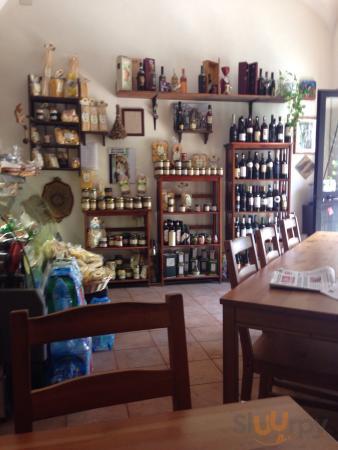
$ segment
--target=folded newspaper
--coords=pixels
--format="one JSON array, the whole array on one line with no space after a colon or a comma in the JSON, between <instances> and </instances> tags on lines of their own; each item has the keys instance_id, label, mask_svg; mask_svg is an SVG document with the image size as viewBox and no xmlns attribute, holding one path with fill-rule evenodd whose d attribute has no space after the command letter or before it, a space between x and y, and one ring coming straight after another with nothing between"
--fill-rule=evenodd
<instances>
[{"instance_id":1,"label":"folded newspaper","mask_svg":"<svg viewBox=\"0 0 338 450\"><path fill-rule=\"evenodd\" d=\"M273 272L272 278L269 285L274 288L279 288L314 291L319 292L338 300L338 284L336 281L336 277L334 269L330 266L327 266L308 271L295 271L281 268Z\"/></svg>"}]
</instances>

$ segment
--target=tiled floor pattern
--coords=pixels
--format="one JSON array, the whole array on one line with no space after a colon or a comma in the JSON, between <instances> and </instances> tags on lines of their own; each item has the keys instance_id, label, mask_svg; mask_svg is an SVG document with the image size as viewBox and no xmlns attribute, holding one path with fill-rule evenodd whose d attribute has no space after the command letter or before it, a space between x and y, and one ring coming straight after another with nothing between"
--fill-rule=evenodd
<instances>
[{"instance_id":1,"label":"tiled floor pattern","mask_svg":"<svg viewBox=\"0 0 338 450\"><path fill-rule=\"evenodd\" d=\"M153 302L164 301L166 293L179 292L183 294L187 339L191 394L193 408L222 404L222 313L219 297L229 289L229 283L209 283L200 284L159 286L147 288L125 288L110 290L110 296L113 302L132 301ZM168 346L166 330L158 329L154 330L117 334L114 349L110 352L93 353L94 371L118 370L136 368L164 368L168 366ZM136 416L160 413L173 410L170 397L120 405L77 413L66 416L35 422L34 429L39 430L68 426L78 424L113 420ZM11 422L0 423L0 434L8 433L13 431L13 426ZM258 378L254 378L253 398L257 398Z\"/></svg>"}]
</instances>

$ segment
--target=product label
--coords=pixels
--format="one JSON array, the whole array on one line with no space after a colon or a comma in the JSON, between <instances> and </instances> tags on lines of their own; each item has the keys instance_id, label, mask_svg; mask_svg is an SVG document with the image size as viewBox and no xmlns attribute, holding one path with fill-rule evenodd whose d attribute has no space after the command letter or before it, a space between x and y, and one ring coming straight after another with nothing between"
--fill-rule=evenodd
<instances>
[{"instance_id":1,"label":"product label","mask_svg":"<svg viewBox=\"0 0 338 450\"><path fill-rule=\"evenodd\" d=\"M261 202L262 206L267 206L268 202L267 198L265 197L263 198L262 198Z\"/></svg>"},{"instance_id":2,"label":"product label","mask_svg":"<svg viewBox=\"0 0 338 450\"><path fill-rule=\"evenodd\" d=\"M246 178L246 166L241 166L240 169L240 177L242 178Z\"/></svg>"},{"instance_id":3,"label":"product label","mask_svg":"<svg viewBox=\"0 0 338 450\"><path fill-rule=\"evenodd\" d=\"M273 209L273 197L267 197L267 206L269 209Z\"/></svg>"},{"instance_id":4,"label":"product label","mask_svg":"<svg viewBox=\"0 0 338 450\"><path fill-rule=\"evenodd\" d=\"M245 226L242 230L241 228L241 233L240 231L241 237L246 237L247 233L246 234L246 229Z\"/></svg>"},{"instance_id":5,"label":"product label","mask_svg":"<svg viewBox=\"0 0 338 450\"><path fill-rule=\"evenodd\" d=\"M249 206L253 206L254 202L254 198L252 197L248 197L248 204Z\"/></svg>"},{"instance_id":6,"label":"product label","mask_svg":"<svg viewBox=\"0 0 338 450\"><path fill-rule=\"evenodd\" d=\"M263 136L262 134L263 141L267 141L268 139L268 129L266 128L267 129L263 129Z\"/></svg>"},{"instance_id":7,"label":"product label","mask_svg":"<svg viewBox=\"0 0 338 450\"><path fill-rule=\"evenodd\" d=\"M207 124L212 124L212 116L209 116L208 114L207 119Z\"/></svg>"},{"instance_id":8,"label":"product label","mask_svg":"<svg viewBox=\"0 0 338 450\"><path fill-rule=\"evenodd\" d=\"M254 207L258 209L260 209L261 203L261 198L258 196L254 198Z\"/></svg>"},{"instance_id":9,"label":"product label","mask_svg":"<svg viewBox=\"0 0 338 450\"><path fill-rule=\"evenodd\" d=\"M167 243L169 238L169 230L164 230L164 242Z\"/></svg>"},{"instance_id":10,"label":"product label","mask_svg":"<svg viewBox=\"0 0 338 450\"><path fill-rule=\"evenodd\" d=\"M278 133L277 138L277 139L279 142L283 142L284 137L283 133Z\"/></svg>"},{"instance_id":11,"label":"product label","mask_svg":"<svg viewBox=\"0 0 338 450\"><path fill-rule=\"evenodd\" d=\"M249 169L253 168L253 163L254 162L250 161L248 162L247 163L247 168Z\"/></svg>"},{"instance_id":12,"label":"product label","mask_svg":"<svg viewBox=\"0 0 338 450\"><path fill-rule=\"evenodd\" d=\"M249 134L253 134L253 128L252 127L248 127L246 131L248 135Z\"/></svg>"},{"instance_id":13,"label":"product label","mask_svg":"<svg viewBox=\"0 0 338 450\"><path fill-rule=\"evenodd\" d=\"M285 136L290 137L291 137L292 133L292 127L286 127L285 130Z\"/></svg>"},{"instance_id":14,"label":"product label","mask_svg":"<svg viewBox=\"0 0 338 450\"><path fill-rule=\"evenodd\" d=\"M281 197L278 195L277 194L274 198L274 203L275 203L279 204L281 201Z\"/></svg>"},{"instance_id":15,"label":"product label","mask_svg":"<svg viewBox=\"0 0 338 450\"><path fill-rule=\"evenodd\" d=\"M260 164L259 163L255 163L255 167L256 171L259 171L260 167Z\"/></svg>"},{"instance_id":16,"label":"product label","mask_svg":"<svg viewBox=\"0 0 338 450\"><path fill-rule=\"evenodd\" d=\"M267 163L267 167L271 169L273 168L273 162L272 161Z\"/></svg>"},{"instance_id":17,"label":"product label","mask_svg":"<svg viewBox=\"0 0 338 450\"><path fill-rule=\"evenodd\" d=\"M235 178L240 178L240 168L235 168L234 173Z\"/></svg>"},{"instance_id":18,"label":"product label","mask_svg":"<svg viewBox=\"0 0 338 450\"><path fill-rule=\"evenodd\" d=\"M246 140L246 134L244 133L239 133L238 138L240 142L245 142Z\"/></svg>"},{"instance_id":19,"label":"product label","mask_svg":"<svg viewBox=\"0 0 338 450\"><path fill-rule=\"evenodd\" d=\"M286 163L282 164L282 173L283 175L287 175L288 173L288 164L284 164Z\"/></svg>"},{"instance_id":20,"label":"product label","mask_svg":"<svg viewBox=\"0 0 338 450\"><path fill-rule=\"evenodd\" d=\"M267 166L265 165L267 164L263 164L260 166L260 170L262 173L266 173Z\"/></svg>"},{"instance_id":21,"label":"product label","mask_svg":"<svg viewBox=\"0 0 338 450\"><path fill-rule=\"evenodd\" d=\"M283 210L286 210L287 208L287 196L284 194L282 194L281 199L281 205Z\"/></svg>"},{"instance_id":22,"label":"product label","mask_svg":"<svg viewBox=\"0 0 338 450\"><path fill-rule=\"evenodd\" d=\"M255 131L254 136L254 141L256 142L260 142L261 134L261 132L259 131Z\"/></svg>"}]
</instances>

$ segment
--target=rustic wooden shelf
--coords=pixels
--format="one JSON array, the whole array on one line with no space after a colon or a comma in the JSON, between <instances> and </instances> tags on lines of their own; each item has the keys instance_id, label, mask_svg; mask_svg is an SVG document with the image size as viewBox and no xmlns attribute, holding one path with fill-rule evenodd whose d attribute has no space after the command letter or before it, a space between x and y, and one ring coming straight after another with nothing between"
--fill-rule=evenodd
<instances>
[{"instance_id":1,"label":"rustic wooden shelf","mask_svg":"<svg viewBox=\"0 0 338 450\"><path fill-rule=\"evenodd\" d=\"M227 149L244 150L255 150L253 149L262 150L266 150L273 149L271 150L282 149L287 149L291 148L292 144L293 143L271 142L266 143L264 142L233 142L225 145Z\"/></svg>"},{"instance_id":2,"label":"rustic wooden shelf","mask_svg":"<svg viewBox=\"0 0 338 450\"><path fill-rule=\"evenodd\" d=\"M160 180L163 182L171 182L188 181L197 182L195 181L206 182L217 182L224 176L220 175L158 175L154 177L158 180Z\"/></svg>"},{"instance_id":3,"label":"rustic wooden shelf","mask_svg":"<svg viewBox=\"0 0 338 450\"><path fill-rule=\"evenodd\" d=\"M82 140L83 144L86 145L86 136L87 134L96 136L100 136L102 141L102 145L105 146L106 142L106 137L108 137L108 132L106 131L85 131L81 130Z\"/></svg>"},{"instance_id":4,"label":"rustic wooden shelf","mask_svg":"<svg viewBox=\"0 0 338 450\"><path fill-rule=\"evenodd\" d=\"M165 277L164 280L167 281L184 281L193 280L212 279L219 279L219 275L217 274L210 275L206 274L201 274L197 276L191 275L180 276L172 277Z\"/></svg>"},{"instance_id":5,"label":"rustic wooden shelf","mask_svg":"<svg viewBox=\"0 0 338 450\"><path fill-rule=\"evenodd\" d=\"M276 103L284 103L285 101L284 97L274 96L246 95L235 94L231 95L219 94L197 93L166 92L152 91L117 91L115 96L123 98L147 99L151 99L155 96L162 100L176 100L189 101L220 102L253 102Z\"/></svg>"},{"instance_id":6,"label":"rustic wooden shelf","mask_svg":"<svg viewBox=\"0 0 338 450\"><path fill-rule=\"evenodd\" d=\"M118 279L114 280L110 280L108 284L108 287L112 285L124 284L143 283L149 284L149 280L147 279L134 279L130 278L128 279L120 280Z\"/></svg>"},{"instance_id":7,"label":"rustic wooden shelf","mask_svg":"<svg viewBox=\"0 0 338 450\"><path fill-rule=\"evenodd\" d=\"M201 211L199 212L195 211L191 211L181 212L177 211L173 212L163 211L163 215L213 215L211 214L217 215L218 213L218 211Z\"/></svg>"},{"instance_id":8,"label":"rustic wooden shelf","mask_svg":"<svg viewBox=\"0 0 338 450\"><path fill-rule=\"evenodd\" d=\"M74 98L68 97L70 98L65 97L61 97L43 96L34 96L30 95L30 99L32 102L43 103L65 104L78 104L80 99L78 98L80 97L72 97Z\"/></svg>"},{"instance_id":9,"label":"rustic wooden shelf","mask_svg":"<svg viewBox=\"0 0 338 450\"><path fill-rule=\"evenodd\" d=\"M185 249L196 248L214 247L218 248L222 244L218 243L213 243L209 244L205 243L206 244L191 244L187 245L185 244L172 246L166 245L163 246L164 251L165 250L169 250L177 248L183 248Z\"/></svg>"},{"instance_id":10,"label":"rustic wooden shelf","mask_svg":"<svg viewBox=\"0 0 338 450\"><path fill-rule=\"evenodd\" d=\"M30 122L38 126L55 127L74 128L78 129L80 126L79 122L71 122L55 121L51 121L35 119L33 116L31 119L30 117Z\"/></svg>"},{"instance_id":11,"label":"rustic wooden shelf","mask_svg":"<svg viewBox=\"0 0 338 450\"><path fill-rule=\"evenodd\" d=\"M201 129L197 129L195 130L189 129L179 130L175 129L174 131L177 133L178 137L179 143L181 143L183 134L198 134L202 135L204 142L205 145L208 141L209 136L212 132L212 130Z\"/></svg>"},{"instance_id":12,"label":"rustic wooden shelf","mask_svg":"<svg viewBox=\"0 0 338 450\"><path fill-rule=\"evenodd\" d=\"M150 210L142 208L143 209L134 209L112 210L96 210L82 211L84 215L89 216L146 216Z\"/></svg>"},{"instance_id":13,"label":"rustic wooden shelf","mask_svg":"<svg viewBox=\"0 0 338 450\"><path fill-rule=\"evenodd\" d=\"M93 250L97 251L96 250L100 251L101 250L106 251L110 250L109 251L115 250L118 251L122 251L141 250L148 250L148 247L146 246L124 246L120 247L116 246L100 247L91 248L91 247L86 246L86 250L93 251Z\"/></svg>"},{"instance_id":14,"label":"rustic wooden shelf","mask_svg":"<svg viewBox=\"0 0 338 450\"><path fill-rule=\"evenodd\" d=\"M276 182L283 181L287 182L289 180L286 178L279 178L261 179L255 179L241 178L237 178L232 182L236 183L240 183L238 184L245 182L255 183L266 182ZM226 182L230 183L233 181L228 181Z\"/></svg>"},{"instance_id":15,"label":"rustic wooden shelf","mask_svg":"<svg viewBox=\"0 0 338 450\"><path fill-rule=\"evenodd\" d=\"M65 148L74 149L78 149L80 148L80 144L76 145L67 144L63 144L49 143L50 144L42 143L31 143L32 148L33 147L50 148Z\"/></svg>"}]
</instances>

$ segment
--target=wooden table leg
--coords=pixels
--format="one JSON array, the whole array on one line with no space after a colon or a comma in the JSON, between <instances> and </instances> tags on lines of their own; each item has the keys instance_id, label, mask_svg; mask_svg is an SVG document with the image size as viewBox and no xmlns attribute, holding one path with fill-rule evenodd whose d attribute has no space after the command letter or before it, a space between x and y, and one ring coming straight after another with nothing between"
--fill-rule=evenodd
<instances>
[{"instance_id":1,"label":"wooden table leg","mask_svg":"<svg viewBox=\"0 0 338 450\"><path fill-rule=\"evenodd\" d=\"M238 341L238 332L235 321L235 307L223 305L223 403L239 402L239 382L238 378L239 374L239 370L238 366L239 362Z\"/></svg>"}]
</instances>

